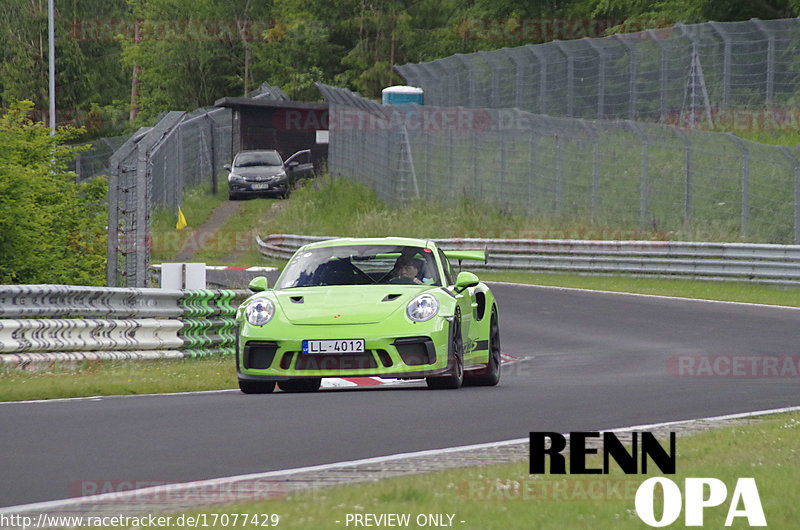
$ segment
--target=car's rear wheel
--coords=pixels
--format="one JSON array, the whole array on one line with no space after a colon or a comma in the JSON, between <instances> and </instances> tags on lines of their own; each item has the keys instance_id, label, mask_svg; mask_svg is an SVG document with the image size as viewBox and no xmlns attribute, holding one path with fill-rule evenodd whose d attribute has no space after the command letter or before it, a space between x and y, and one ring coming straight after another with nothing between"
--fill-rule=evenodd
<instances>
[{"instance_id":1,"label":"car's rear wheel","mask_svg":"<svg viewBox=\"0 0 800 530\"><path fill-rule=\"evenodd\" d=\"M245 381L239 380L239 387L242 392L246 394L261 394L272 393L275 388L275 381Z\"/></svg>"},{"instance_id":2,"label":"car's rear wheel","mask_svg":"<svg viewBox=\"0 0 800 530\"><path fill-rule=\"evenodd\" d=\"M444 376L430 377L426 377L427 386L432 389L457 389L462 386L464 379L463 350L463 346L461 334L461 325L460 312L457 310L450 327L450 337L448 351L450 369L450 373Z\"/></svg>"},{"instance_id":3,"label":"car's rear wheel","mask_svg":"<svg viewBox=\"0 0 800 530\"><path fill-rule=\"evenodd\" d=\"M498 384L500 378L501 366L501 350L500 343L499 322L496 307L492 307L489 331L489 361L486 366L478 371L472 376L468 376L465 380L465 384L475 386L493 386Z\"/></svg>"},{"instance_id":4,"label":"car's rear wheel","mask_svg":"<svg viewBox=\"0 0 800 530\"><path fill-rule=\"evenodd\" d=\"M321 385L321 378L301 378L297 379L292 379L280 381L278 383L278 387L285 392L312 392L318 390Z\"/></svg>"}]
</instances>

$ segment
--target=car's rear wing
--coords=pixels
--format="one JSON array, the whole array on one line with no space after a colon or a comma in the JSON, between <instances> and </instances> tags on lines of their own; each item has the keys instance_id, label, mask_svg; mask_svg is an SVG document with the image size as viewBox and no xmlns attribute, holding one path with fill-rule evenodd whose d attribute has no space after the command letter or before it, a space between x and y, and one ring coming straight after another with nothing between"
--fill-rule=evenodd
<instances>
[{"instance_id":1,"label":"car's rear wing","mask_svg":"<svg viewBox=\"0 0 800 530\"><path fill-rule=\"evenodd\" d=\"M454 259L461 260L465 259L472 260L487 262L487 254L485 250L444 250L443 252L448 259Z\"/></svg>"}]
</instances>

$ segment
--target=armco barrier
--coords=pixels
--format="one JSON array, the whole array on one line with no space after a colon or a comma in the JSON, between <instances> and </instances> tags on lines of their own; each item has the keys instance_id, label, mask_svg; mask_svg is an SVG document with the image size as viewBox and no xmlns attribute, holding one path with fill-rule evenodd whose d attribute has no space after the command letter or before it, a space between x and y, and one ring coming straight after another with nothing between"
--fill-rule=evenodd
<instances>
[{"instance_id":1,"label":"armco barrier","mask_svg":"<svg viewBox=\"0 0 800 530\"><path fill-rule=\"evenodd\" d=\"M0 285L0 364L20 366L35 363L49 363L65 361L201 357L214 354L232 354L235 346L235 297L246 293L232 290L176 290L90 287L57 285Z\"/></svg>"},{"instance_id":2,"label":"armco barrier","mask_svg":"<svg viewBox=\"0 0 800 530\"><path fill-rule=\"evenodd\" d=\"M653 241L617 241L530 239L491 239L461 238L435 240L443 249L485 249L489 257L486 263L470 263L468 268L478 270L512 270L536 272L571 272L583 274L615 274L656 277L675 277L701 279L748 281L794 285L800 284L800 245L790 245ZM287 259L302 245L332 237L273 234L264 239L257 238L260 253L270 257Z\"/></svg>"}]
</instances>

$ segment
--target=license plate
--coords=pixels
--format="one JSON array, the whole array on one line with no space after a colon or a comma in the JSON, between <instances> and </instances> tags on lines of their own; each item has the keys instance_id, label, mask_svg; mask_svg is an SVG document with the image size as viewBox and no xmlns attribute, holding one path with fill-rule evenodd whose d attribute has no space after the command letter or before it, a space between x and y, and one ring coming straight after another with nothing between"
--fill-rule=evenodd
<instances>
[{"instance_id":1,"label":"license plate","mask_svg":"<svg viewBox=\"0 0 800 530\"><path fill-rule=\"evenodd\" d=\"M271 188L269 183L254 183L252 184L251 185L251 189L254 190L262 190Z\"/></svg>"},{"instance_id":2,"label":"license plate","mask_svg":"<svg viewBox=\"0 0 800 530\"><path fill-rule=\"evenodd\" d=\"M303 340L302 345L302 353L307 354L328 354L363 353L365 350L365 343L364 339L348 339L344 340Z\"/></svg>"}]
</instances>

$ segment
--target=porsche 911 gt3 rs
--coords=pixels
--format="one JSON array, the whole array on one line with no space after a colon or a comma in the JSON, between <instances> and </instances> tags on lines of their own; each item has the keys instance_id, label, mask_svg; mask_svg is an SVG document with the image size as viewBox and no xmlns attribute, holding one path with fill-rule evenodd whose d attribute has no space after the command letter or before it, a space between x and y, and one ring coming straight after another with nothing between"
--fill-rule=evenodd
<instances>
[{"instance_id":1,"label":"porsche 911 gt3 rs","mask_svg":"<svg viewBox=\"0 0 800 530\"><path fill-rule=\"evenodd\" d=\"M243 393L270 393L277 386L285 391L311 391L319 389L322 378L367 376L395 379L425 379L431 389L456 389L465 384L492 386L499 382L501 366L498 306L491 290L471 272L455 272L450 260L486 260L485 251L444 251L431 241L406 238L347 238L323 241L303 246L290 259L273 288L268 288L266 277L255 278L249 286L253 294L238 308L236 357L239 386Z\"/></svg>"}]
</instances>

